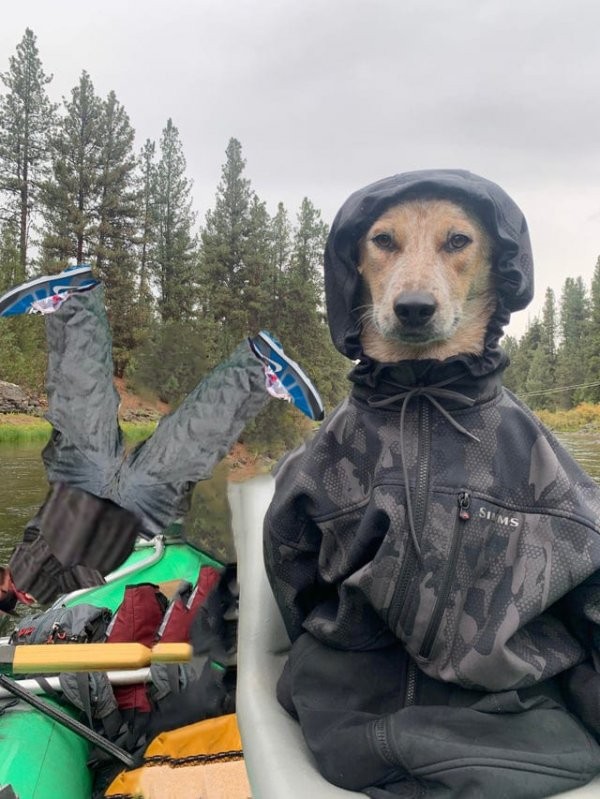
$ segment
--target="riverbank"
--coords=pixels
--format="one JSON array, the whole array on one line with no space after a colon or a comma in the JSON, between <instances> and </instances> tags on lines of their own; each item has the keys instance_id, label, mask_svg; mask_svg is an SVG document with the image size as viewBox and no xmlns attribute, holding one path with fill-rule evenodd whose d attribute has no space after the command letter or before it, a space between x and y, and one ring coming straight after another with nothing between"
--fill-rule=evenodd
<instances>
[{"instance_id":1,"label":"riverbank","mask_svg":"<svg viewBox=\"0 0 600 799\"><path fill-rule=\"evenodd\" d=\"M120 423L128 439L135 442L144 439L152 433L159 418L170 410L168 405L158 401L144 400L128 392L121 383L119 389L122 399L120 410ZM571 409L554 411L540 410L535 412L545 425L558 432L575 432L583 429L600 430L600 404L583 403ZM47 439L51 427L42 417L16 413L4 414L0 413L0 444L6 442L26 442Z\"/></svg>"},{"instance_id":2,"label":"riverbank","mask_svg":"<svg viewBox=\"0 0 600 799\"><path fill-rule=\"evenodd\" d=\"M134 444L145 439L154 431L158 418L169 411L169 407L163 403L147 401L128 393L122 385L120 391L122 398L120 413L120 423L128 444ZM557 432L600 431L600 404L583 403L571 409L554 411L538 410L536 413L543 423L552 430ZM16 413L0 414L0 445L5 443L12 444L42 442L48 439L51 429L50 424L42 417ZM270 459L251 454L243 445L237 445L228 457L233 469L240 471L242 479L270 469L273 463Z\"/></svg>"},{"instance_id":3,"label":"riverbank","mask_svg":"<svg viewBox=\"0 0 600 799\"><path fill-rule=\"evenodd\" d=\"M0 414L0 444L13 444L43 442L48 439L51 431L51 426L44 418L25 414ZM156 422L133 422L121 421L120 423L127 441L133 443L145 439L152 433L156 426Z\"/></svg>"},{"instance_id":4,"label":"riverbank","mask_svg":"<svg viewBox=\"0 0 600 799\"><path fill-rule=\"evenodd\" d=\"M0 445L9 444L45 443L49 438L52 426L43 418L24 414L0 414ZM237 481L241 481L266 472L270 471L275 462L273 459L252 453L242 444L236 443L225 459L230 470L230 478ZM123 431L128 445L133 445L146 439L155 429L157 422L127 421L120 420L120 424Z\"/></svg>"},{"instance_id":5,"label":"riverbank","mask_svg":"<svg viewBox=\"0 0 600 799\"><path fill-rule=\"evenodd\" d=\"M115 378L115 385L121 400L119 408L119 422L125 436L127 445L131 446L145 439L152 434L160 418L172 410L169 405L151 396L140 396L129 391L123 379ZM44 444L50 436L51 426L43 417L22 413L0 413L0 444L15 445L33 443ZM242 444L236 443L225 459L230 480L241 481L272 470L275 460L252 452Z\"/></svg>"},{"instance_id":6,"label":"riverbank","mask_svg":"<svg viewBox=\"0 0 600 799\"><path fill-rule=\"evenodd\" d=\"M544 424L552 430L558 432L576 432L584 430L595 431L600 431L600 404L582 403L581 404L568 410L560 410L554 411L540 410L536 412L538 416Z\"/></svg>"},{"instance_id":7,"label":"riverbank","mask_svg":"<svg viewBox=\"0 0 600 799\"><path fill-rule=\"evenodd\" d=\"M169 405L153 397L141 397L129 391L124 379L114 378L115 386L120 396L119 421L128 443L135 443L148 437L154 430L159 419L171 410ZM43 442L49 438L51 427L41 414L47 408L45 396L37 398L41 412L39 416L28 413L0 413L0 444L7 443L13 444Z\"/></svg>"}]
</instances>

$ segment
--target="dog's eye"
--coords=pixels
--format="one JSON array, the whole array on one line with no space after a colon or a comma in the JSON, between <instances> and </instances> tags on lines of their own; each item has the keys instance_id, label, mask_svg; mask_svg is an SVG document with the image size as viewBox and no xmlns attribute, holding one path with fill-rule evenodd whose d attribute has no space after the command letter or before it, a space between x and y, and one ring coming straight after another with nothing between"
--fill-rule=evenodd
<instances>
[{"instance_id":1,"label":"dog's eye","mask_svg":"<svg viewBox=\"0 0 600 799\"><path fill-rule=\"evenodd\" d=\"M446 246L449 251L453 251L460 250L467 246L471 241L471 240L467 235L463 234L454 234L449 237L447 241Z\"/></svg>"},{"instance_id":2,"label":"dog's eye","mask_svg":"<svg viewBox=\"0 0 600 799\"><path fill-rule=\"evenodd\" d=\"M391 235L386 233L380 233L372 238L372 240L380 249L390 250L394 248L394 241Z\"/></svg>"}]
</instances>

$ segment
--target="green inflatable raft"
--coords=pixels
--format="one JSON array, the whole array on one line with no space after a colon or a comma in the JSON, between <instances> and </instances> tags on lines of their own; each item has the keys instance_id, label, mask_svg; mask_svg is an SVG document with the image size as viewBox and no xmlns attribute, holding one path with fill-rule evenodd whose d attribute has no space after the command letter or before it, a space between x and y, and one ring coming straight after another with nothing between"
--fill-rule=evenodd
<instances>
[{"instance_id":1,"label":"green inflatable raft","mask_svg":"<svg viewBox=\"0 0 600 799\"><path fill-rule=\"evenodd\" d=\"M0 799L79 799L91 799L93 776L86 765L90 744L76 733L3 692L0 696ZM127 585L142 583L164 584L174 580L186 580L195 584L202 566L221 566L219 562L185 542L179 535L157 537L149 541L140 541L128 559L118 570L108 577L105 585L75 593L61 599L59 603L69 606L84 602L115 611L121 603ZM53 699L41 693L39 699L52 706L57 706ZM79 718L77 711L72 710L73 718ZM29 688L32 682L28 680L24 682Z\"/></svg>"}]
</instances>

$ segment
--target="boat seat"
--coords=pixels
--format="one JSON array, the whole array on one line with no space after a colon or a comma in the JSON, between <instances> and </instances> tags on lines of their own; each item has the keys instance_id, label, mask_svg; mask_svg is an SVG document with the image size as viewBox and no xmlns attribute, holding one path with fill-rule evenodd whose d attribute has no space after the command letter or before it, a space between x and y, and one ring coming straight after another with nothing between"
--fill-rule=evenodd
<instances>
[{"instance_id":1,"label":"boat seat","mask_svg":"<svg viewBox=\"0 0 600 799\"><path fill-rule=\"evenodd\" d=\"M274 480L269 476L263 476L241 484L231 483L229 490L233 529L238 559L238 577L240 585L240 611L238 637L237 717L253 799L347 799L366 796L362 793L350 792L332 785L321 776L304 741L298 724L280 706L275 696L275 686L281 672L290 643L266 576L263 561L262 533L263 517L272 495Z\"/></svg>"},{"instance_id":2,"label":"boat seat","mask_svg":"<svg viewBox=\"0 0 600 799\"><path fill-rule=\"evenodd\" d=\"M230 483L229 498L232 514L232 523L238 558L238 573L240 585L240 610L238 644L237 715L253 799L340 799L366 796L362 793L351 792L332 785L321 776L304 741L298 724L281 708L275 696L275 686L282 669L290 643L264 570L262 539L263 518L273 493L274 481L270 476L262 476L243 483ZM561 794L554 799L598 799L600 795L600 777L590 784Z\"/></svg>"}]
</instances>

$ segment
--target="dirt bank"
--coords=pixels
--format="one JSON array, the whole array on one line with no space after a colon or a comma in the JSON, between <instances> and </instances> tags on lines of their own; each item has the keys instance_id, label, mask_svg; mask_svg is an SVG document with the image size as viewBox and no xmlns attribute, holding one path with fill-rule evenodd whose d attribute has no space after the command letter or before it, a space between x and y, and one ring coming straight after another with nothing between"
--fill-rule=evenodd
<instances>
[{"instance_id":1,"label":"dirt bank","mask_svg":"<svg viewBox=\"0 0 600 799\"><path fill-rule=\"evenodd\" d=\"M119 410L119 419L128 427L132 427L140 431L140 436L143 437L152 431L152 424L170 411L169 405L151 397L141 397L129 391L122 379L115 379L115 384L121 398L121 404ZM16 443L30 441L45 441L50 432L50 426L43 417L20 413L0 413L0 442ZM236 443L226 458L231 470L230 479L237 481L245 480L262 473L270 471L274 463L271 459L251 453L243 444Z\"/></svg>"}]
</instances>

